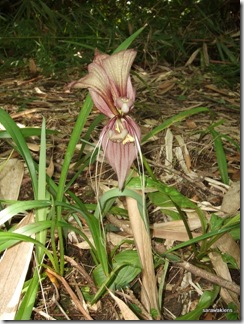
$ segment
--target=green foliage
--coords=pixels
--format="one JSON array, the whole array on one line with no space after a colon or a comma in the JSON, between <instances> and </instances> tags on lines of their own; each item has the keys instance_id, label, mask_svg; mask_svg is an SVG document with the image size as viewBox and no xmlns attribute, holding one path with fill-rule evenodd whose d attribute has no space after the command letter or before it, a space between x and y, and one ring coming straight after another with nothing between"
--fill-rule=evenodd
<instances>
[{"instance_id":1,"label":"green foliage","mask_svg":"<svg viewBox=\"0 0 244 324\"><path fill-rule=\"evenodd\" d=\"M167 204L169 204L172 206L177 207L178 215L179 219L183 217L180 213L182 208L190 208L196 211L198 215L202 225L202 230L204 234L206 230L206 218L200 209L188 198L183 195L173 187L170 187L162 183L163 182L153 180L145 176L145 191L155 191L149 195L154 202L158 203L158 197L162 197L162 198L167 200ZM127 187L135 189L135 190L142 189L141 178L135 177L128 183Z\"/></svg>"},{"instance_id":2,"label":"green foliage","mask_svg":"<svg viewBox=\"0 0 244 324\"><path fill-rule=\"evenodd\" d=\"M0 19L0 27L2 60L7 65L22 67L27 65L27 60L32 57L43 72L47 74L55 73L59 70L89 62L92 53L96 47L105 52L109 52L127 38L144 25L148 26L144 34L137 38L134 45L139 51L137 59L146 67L151 67L159 63L166 61L173 65L184 65L194 51L199 49L203 57L203 43L207 50L210 61L209 69L214 69L220 77L225 72L226 66L233 71L235 83L239 76L239 54L240 48L238 34L239 25L238 8L229 7L223 0L214 1L198 0L177 0L140 1L139 5L136 1L105 1L98 0L66 1L60 6L57 1L19 1L7 2L3 0L3 19ZM203 63L204 58L197 56L194 63L203 67L208 67L208 64ZM214 61L224 62L216 66Z\"/></svg>"},{"instance_id":3,"label":"green foliage","mask_svg":"<svg viewBox=\"0 0 244 324\"><path fill-rule=\"evenodd\" d=\"M231 255L224 253L223 252L222 257L223 261L227 264L228 264L229 268L238 269L239 269L239 268L236 261Z\"/></svg>"},{"instance_id":4,"label":"green foliage","mask_svg":"<svg viewBox=\"0 0 244 324\"><path fill-rule=\"evenodd\" d=\"M230 312L226 313L226 317L228 321L236 321L240 319L239 316L237 306L233 303L228 304L228 307L227 307L229 311Z\"/></svg>"},{"instance_id":5,"label":"green foliage","mask_svg":"<svg viewBox=\"0 0 244 324\"><path fill-rule=\"evenodd\" d=\"M149 138L155 135L165 129L169 127L175 123L185 119L186 118L192 115L197 114L203 112L209 112L209 109L206 107L196 107L198 108L193 108L189 110L181 112L178 114L174 116L173 116L165 121L164 122L153 129L146 135L142 138L142 143L146 142Z\"/></svg>"},{"instance_id":6,"label":"green foliage","mask_svg":"<svg viewBox=\"0 0 244 324\"><path fill-rule=\"evenodd\" d=\"M224 151L223 144L221 139L221 135L213 129L210 129L210 132L213 137L215 150L218 164L219 170L221 177L222 182L228 185L229 184L229 180L227 163L226 156Z\"/></svg>"},{"instance_id":7,"label":"green foliage","mask_svg":"<svg viewBox=\"0 0 244 324\"><path fill-rule=\"evenodd\" d=\"M0 109L0 119L2 124L5 128L6 130L12 138L14 143L14 148L18 151L25 161L27 165L32 181L33 190L35 198L37 198L38 192L38 187L37 189L38 184L34 162L28 147L24 138L20 130L16 124L6 112L2 109Z\"/></svg>"},{"instance_id":8,"label":"green foliage","mask_svg":"<svg viewBox=\"0 0 244 324\"><path fill-rule=\"evenodd\" d=\"M195 309L192 311L182 316L176 318L176 320L184 321L195 320L199 320L200 316L209 309L214 302L218 295L220 288L217 286L216 285L212 291L205 291L201 297Z\"/></svg>"},{"instance_id":9,"label":"green foliage","mask_svg":"<svg viewBox=\"0 0 244 324\"><path fill-rule=\"evenodd\" d=\"M112 269L118 269L116 274L110 282L110 285L106 287L114 290L122 288L126 288L141 271L141 267L139 258L137 252L133 250L125 250L115 255L112 261ZM94 280L98 287L102 287L106 279L106 277L100 264L94 269L93 274Z\"/></svg>"}]
</instances>

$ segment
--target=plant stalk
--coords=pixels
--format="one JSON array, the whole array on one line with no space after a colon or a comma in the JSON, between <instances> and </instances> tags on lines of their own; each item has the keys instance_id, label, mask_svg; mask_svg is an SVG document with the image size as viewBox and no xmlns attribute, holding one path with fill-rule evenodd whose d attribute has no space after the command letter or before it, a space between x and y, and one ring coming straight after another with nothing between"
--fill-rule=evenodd
<instances>
[{"instance_id":1,"label":"plant stalk","mask_svg":"<svg viewBox=\"0 0 244 324\"><path fill-rule=\"evenodd\" d=\"M153 257L152 253L151 244L150 234L147 229L138 208L137 201L133 198L127 196L126 198L127 206L131 227L133 234L138 253L141 261L142 269L142 284L141 301L149 313L153 309L157 311L159 317L158 295L157 285L154 268Z\"/></svg>"}]
</instances>

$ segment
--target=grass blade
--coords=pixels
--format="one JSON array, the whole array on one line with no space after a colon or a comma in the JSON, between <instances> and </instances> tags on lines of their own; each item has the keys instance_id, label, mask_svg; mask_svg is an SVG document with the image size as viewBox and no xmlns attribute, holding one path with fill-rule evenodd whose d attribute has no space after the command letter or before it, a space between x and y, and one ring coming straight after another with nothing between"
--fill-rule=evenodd
<instances>
[{"instance_id":1,"label":"grass blade","mask_svg":"<svg viewBox=\"0 0 244 324\"><path fill-rule=\"evenodd\" d=\"M24 137L36 136L40 136L41 134L41 129L37 128L21 128L23 129L19 129L23 136ZM10 134L6 131L0 131L0 139L4 139L11 138ZM51 130L47 129L46 132L48 134L57 134L60 133L56 130Z\"/></svg>"},{"instance_id":2,"label":"grass blade","mask_svg":"<svg viewBox=\"0 0 244 324\"><path fill-rule=\"evenodd\" d=\"M34 208L43 208L47 207L51 205L51 202L47 200L34 200L32 201L19 201L12 204L4 209L0 211L0 225L1 225L7 221L9 219L19 213L23 212L27 210L30 210ZM2 234L1 232L0 235Z\"/></svg>"},{"instance_id":3,"label":"grass blade","mask_svg":"<svg viewBox=\"0 0 244 324\"><path fill-rule=\"evenodd\" d=\"M180 121L192 115L204 112L209 112L209 109L206 107L196 107L198 108L193 108L189 110L181 112L178 114L168 119L158 126L156 127L146 135L142 138L142 144L144 143L153 136L160 132L166 128L174 124L175 123Z\"/></svg>"},{"instance_id":4,"label":"grass blade","mask_svg":"<svg viewBox=\"0 0 244 324\"><path fill-rule=\"evenodd\" d=\"M36 298L38 290L39 285L38 284L39 278L38 271L36 268L34 274L33 278L30 281L30 283L24 296L22 300L19 308L16 314L15 319L16 321L23 320L30 320L30 318L32 311Z\"/></svg>"},{"instance_id":5,"label":"grass blade","mask_svg":"<svg viewBox=\"0 0 244 324\"><path fill-rule=\"evenodd\" d=\"M88 95L82 108L79 114L72 133L67 149L64 160L61 172L56 199L62 202L65 189L65 185L70 164L77 144L80 138L81 133L93 106L92 100L89 95ZM60 274L63 275L64 267L64 249L63 245L62 232L61 228L58 228L58 232L60 245ZM61 206L57 206L57 220L61 220L62 217L61 214L62 209ZM57 254L56 248L54 253Z\"/></svg>"},{"instance_id":6,"label":"grass blade","mask_svg":"<svg viewBox=\"0 0 244 324\"><path fill-rule=\"evenodd\" d=\"M42 248L42 249L48 256L51 262L53 263L53 259L52 254L46 247L39 242L37 240L25 235L17 233L7 232L2 232L0 238L0 243L3 242L0 246L2 252L5 248L6 245L8 247L23 241L23 242L27 242L32 243Z\"/></svg>"},{"instance_id":7,"label":"grass blade","mask_svg":"<svg viewBox=\"0 0 244 324\"><path fill-rule=\"evenodd\" d=\"M118 48L112 53L116 53L123 50L127 49L131 44L139 35L144 29L147 25L147 24L145 25L139 29L134 33L118 46Z\"/></svg>"},{"instance_id":8,"label":"grass blade","mask_svg":"<svg viewBox=\"0 0 244 324\"><path fill-rule=\"evenodd\" d=\"M0 119L2 124L10 135L15 143L17 147L17 149L25 161L29 170L32 181L32 183L35 199L37 196L37 179L35 167L34 162L28 147L21 132L19 128L9 115L2 109L0 109Z\"/></svg>"},{"instance_id":9,"label":"grass blade","mask_svg":"<svg viewBox=\"0 0 244 324\"><path fill-rule=\"evenodd\" d=\"M38 180L38 200L45 200L46 196L46 123L44 118L43 118L41 134L40 156L39 159ZM36 221L45 221L48 209L46 208L43 208L36 210ZM45 244L46 240L46 231L44 230L37 233L36 238L40 243ZM43 256L43 250L37 247L37 259L40 264Z\"/></svg>"},{"instance_id":10,"label":"grass blade","mask_svg":"<svg viewBox=\"0 0 244 324\"><path fill-rule=\"evenodd\" d=\"M221 135L213 129L210 129L210 133L211 133L214 140L214 144L217 160L219 170L222 182L228 185L229 183L228 169L226 157L221 138Z\"/></svg>"},{"instance_id":11,"label":"grass blade","mask_svg":"<svg viewBox=\"0 0 244 324\"><path fill-rule=\"evenodd\" d=\"M195 309L184 315L176 318L175 320L187 321L192 320L199 320L200 317L203 313L203 309L208 309L214 302L218 295L219 291L219 287L217 286L216 285L212 291L205 291L201 297Z\"/></svg>"}]
</instances>

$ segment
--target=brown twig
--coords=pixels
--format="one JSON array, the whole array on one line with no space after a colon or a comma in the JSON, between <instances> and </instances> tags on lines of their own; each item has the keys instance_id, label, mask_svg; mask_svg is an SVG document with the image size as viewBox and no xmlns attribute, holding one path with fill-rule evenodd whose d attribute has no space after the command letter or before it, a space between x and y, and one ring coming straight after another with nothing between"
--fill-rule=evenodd
<instances>
[{"instance_id":1,"label":"brown twig","mask_svg":"<svg viewBox=\"0 0 244 324\"><path fill-rule=\"evenodd\" d=\"M194 274L195 275L203 278L224 288L228 289L234 292L239 295L240 295L240 286L233 282L231 282L207 271L197 267L193 265L188 262L184 261L185 262L179 263L177 265Z\"/></svg>"},{"instance_id":2,"label":"brown twig","mask_svg":"<svg viewBox=\"0 0 244 324\"><path fill-rule=\"evenodd\" d=\"M73 259L72 258L65 255L64 258L67 261L79 271L79 272L89 284L89 285L91 289L94 294L97 292L97 289L92 279L86 271L83 266L79 264Z\"/></svg>"},{"instance_id":3,"label":"brown twig","mask_svg":"<svg viewBox=\"0 0 244 324\"><path fill-rule=\"evenodd\" d=\"M128 222L119 220L119 219L114 216L110 214L111 215L107 215L106 218L114 225L118 227L124 231L126 233L131 235L133 234L132 229L128 226Z\"/></svg>"},{"instance_id":4,"label":"brown twig","mask_svg":"<svg viewBox=\"0 0 244 324\"><path fill-rule=\"evenodd\" d=\"M35 312L46 319L47 320L57 320L54 318L42 311L37 308L33 307L33 311Z\"/></svg>"},{"instance_id":5,"label":"brown twig","mask_svg":"<svg viewBox=\"0 0 244 324\"><path fill-rule=\"evenodd\" d=\"M73 301L78 309L84 316L87 320L93 320L93 319L86 311L77 297L70 287L66 280L61 276L59 275L55 272L50 269L47 269L46 272L50 274L59 280L63 285L71 297Z\"/></svg>"}]
</instances>

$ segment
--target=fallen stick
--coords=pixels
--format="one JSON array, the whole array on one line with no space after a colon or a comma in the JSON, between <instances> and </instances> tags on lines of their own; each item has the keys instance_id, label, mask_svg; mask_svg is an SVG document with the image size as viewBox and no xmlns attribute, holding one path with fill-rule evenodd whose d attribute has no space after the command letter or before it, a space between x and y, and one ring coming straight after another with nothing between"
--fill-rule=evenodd
<instances>
[{"instance_id":1,"label":"fallen stick","mask_svg":"<svg viewBox=\"0 0 244 324\"><path fill-rule=\"evenodd\" d=\"M240 286L239 286L235 283L228 280L222 278L205 270L204 270L193 265L188 262L184 261L185 262L177 263L177 266L181 267L197 276L201 277L224 288L228 289L234 292L239 295L240 295Z\"/></svg>"}]
</instances>

